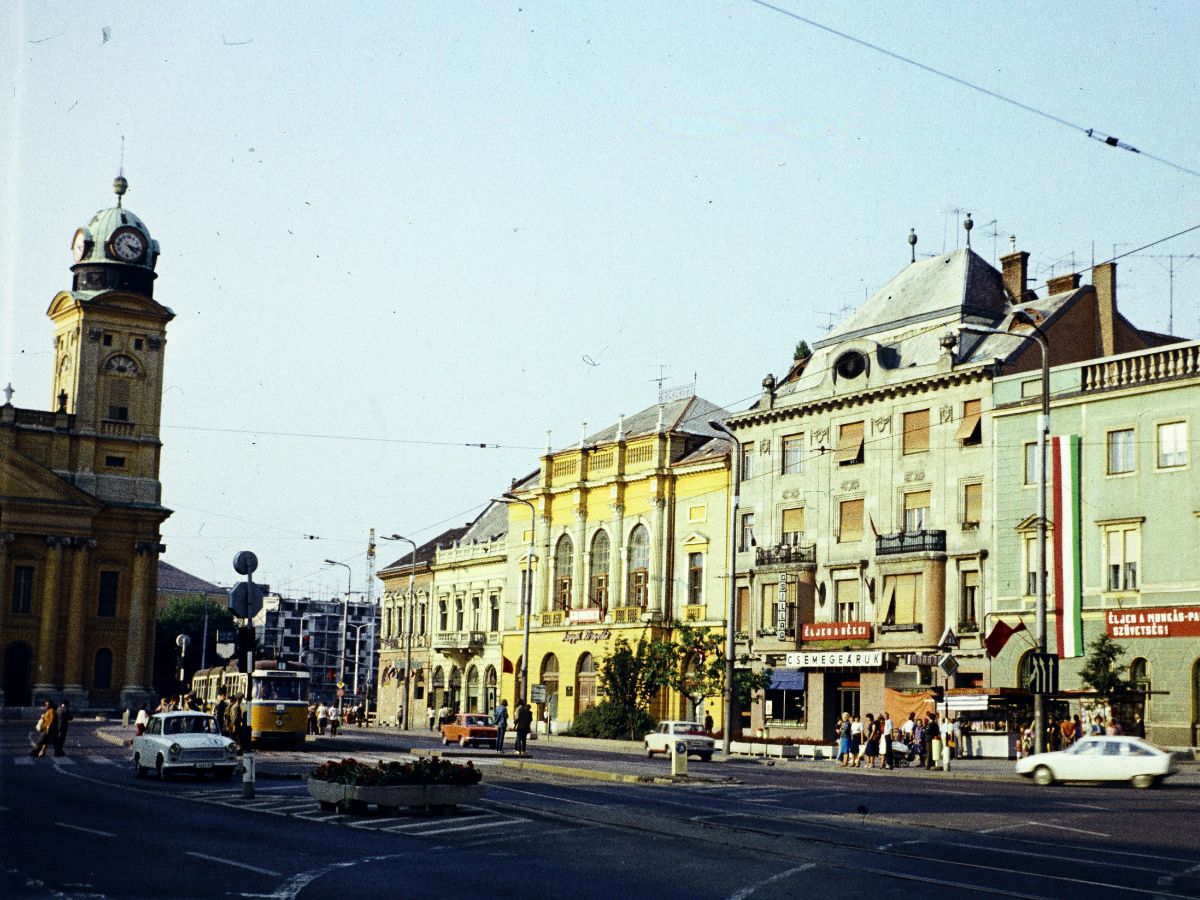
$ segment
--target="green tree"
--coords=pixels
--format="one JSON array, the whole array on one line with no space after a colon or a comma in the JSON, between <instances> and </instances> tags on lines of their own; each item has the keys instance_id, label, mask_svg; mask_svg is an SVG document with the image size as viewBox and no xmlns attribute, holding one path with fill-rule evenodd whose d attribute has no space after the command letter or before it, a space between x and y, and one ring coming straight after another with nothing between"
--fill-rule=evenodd
<instances>
[{"instance_id":1,"label":"green tree","mask_svg":"<svg viewBox=\"0 0 1200 900\"><path fill-rule=\"evenodd\" d=\"M793 358L795 362L811 356L812 352L806 341L802 340L798 342L795 348Z\"/></svg>"},{"instance_id":2,"label":"green tree","mask_svg":"<svg viewBox=\"0 0 1200 900\"><path fill-rule=\"evenodd\" d=\"M218 630L227 631L235 629L234 620L227 608L219 599L197 594L174 597L156 614L154 680L154 689L160 694L173 694L179 691L178 669L179 650L174 641L181 633L192 639L183 661L185 672L189 678L199 668L204 630L205 607L208 611L208 643L206 657L209 668L223 662L216 654L216 638Z\"/></svg>"},{"instance_id":3,"label":"green tree","mask_svg":"<svg viewBox=\"0 0 1200 900\"><path fill-rule=\"evenodd\" d=\"M697 709L706 698L723 696L726 688L725 640L723 635L706 626L697 627L684 623L677 623L674 632L674 639L668 643L664 654L674 660L667 684L687 698L693 710ZM735 662L733 691L736 707L743 708L750 704L755 693L766 688L770 683L771 671L767 669L756 672L749 667L749 658L744 656Z\"/></svg>"},{"instance_id":4,"label":"green tree","mask_svg":"<svg viewBox=\"0 0 1200 900\"><path fill-rule=\"evenodd\" d=\"M632 647L624 637L614 641L611 653L602 661L598 675L598 685L622 734L627 734L631 740L636 739L648 713L650 701L661 688L667 685L674 658L670 651L670 645L660 641L648 641L642 638Z\"/></svg>"},{"instance_id":5,"label":"green tree","mask_svg":"<svg viewBox=\"0 0 1200 900\"><path fill-rule=\"evenodd\" d=\"M1120 661L1125 654L1125 649L1106 634L1100 634L1089 646L1089 652L1080 675L1083 684L1095 691L1107 700L1115 694L1132 689L1133 685L1123 674Z\"/></svg>"}]
</instances>

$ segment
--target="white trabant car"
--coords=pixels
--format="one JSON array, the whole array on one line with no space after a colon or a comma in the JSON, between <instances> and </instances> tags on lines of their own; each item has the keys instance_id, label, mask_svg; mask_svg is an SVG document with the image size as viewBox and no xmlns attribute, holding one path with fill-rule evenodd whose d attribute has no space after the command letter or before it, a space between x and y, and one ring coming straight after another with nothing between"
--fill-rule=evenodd
<instances>
[{"instance_id":1,"label":"white trabant car","mask_svg":"<svg viewBox=\"0 0 1200 900\"><path fill-rule=\"evenodd\" d=\"M669 754L673 744L682 741L686 744L688 756L694 755L705 761L709 761L714 753L715 740L707 734L700 723L687 721L664 721L659 723L655 731L644 735L644 746L647 757L653 757L656 753Z\"/></svg>"},{"instance_id":2,"label":"white trabant car","mask_svg":"<svg viewBox=\"0 0 1200 900\"><path fill-rule=\"evenodd\" d=\"M216 777L230 778L237 767L235 742L220 734L214 716L196 711L178 711L152 715L143 735L134 738L132 744L132 759L137 777L144 777L152 768L161 779L172 773L184 771L200 774L210 772Z\"/></svg>"},{"instance_id":3,"label":"white trabant car","mask_svg":"<svg viewBox=\"0 0 1200 900\"><path fill-rule=\"evenodd\" d=\"M1171 755L1139 738L1130 736L1095 735L1083 737L1066 750L1032 755L1016 761L1016 773L1032 778L1039 785L1046 786L1065 781L1128 781L1136 788L1148 788L1177 771Z\"/></svg>"}]
</instances>

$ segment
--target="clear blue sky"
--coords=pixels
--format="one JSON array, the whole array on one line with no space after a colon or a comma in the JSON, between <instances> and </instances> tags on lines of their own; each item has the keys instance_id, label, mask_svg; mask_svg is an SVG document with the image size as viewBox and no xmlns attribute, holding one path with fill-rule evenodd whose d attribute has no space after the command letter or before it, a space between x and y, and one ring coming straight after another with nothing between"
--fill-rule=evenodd
<instances>
[{"instance_id":1,"label":"clear blue sky","mask_svg":"<svg viewBox=\"0 0 1200 900\"><path fill-rule=\"evenodd\" d=\"M658 367L716 403L744 407L766 373L784 371L797 339L819 339L828 323L907 264L909 227L916 227L921 254L953 249L962 237L954 207L974 213L974 248L990 261L1014 233L1040 280L1200 223L1199 178L1125 152L746 1L681 3L71 4L15 1L0 8L0 122L5 153L0 210L0 383L13 382L18 406L50 407L50 298L70 283L70 236L112 197L123 134L128 202L162 244L157 296L178 314L169 331L163 437L166 560L205 578L227 582L236 550L256 550L263 580L289 593L326 596L345 589L345 569L325 570L324 557L351 562L356 592L363 589L368 528L422 539L469 518L513 477L532 471L549 427L556 446L655 402ZM1185 4L800 4L779 5L1192 169L1200 169L1194 36L1200 32L1200 6ZM1167 328L1167 260L1134 257L1120 264L1119 306L1142 327ZM1197 336L1200 262L1176 261L1175 332ZM1147 252L1200 254L1200 231ZM500 443L510 450L400 443L404 441ZM381 564L404 551L383 546Z\"/></svg>"}]
</instances>

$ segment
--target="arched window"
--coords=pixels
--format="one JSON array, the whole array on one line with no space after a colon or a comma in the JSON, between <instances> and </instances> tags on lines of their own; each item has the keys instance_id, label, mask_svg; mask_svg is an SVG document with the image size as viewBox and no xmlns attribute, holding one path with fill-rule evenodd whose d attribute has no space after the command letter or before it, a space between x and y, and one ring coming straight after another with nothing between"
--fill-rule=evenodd
<instances>
[{"instance_id":1,"label":"arched window","mask_svg":"<svg viewBox=\"0 0 1200 900\"><path fill-rule=\"evenodd\" d=\"M1017 678L1017 685L1022 688L1028 688L1033 678L1033 664L1034 650L1027 650L1020 658L1018 663Z\"/></svg>"},{"instance_id":2,"label":"arched window","mask_svg":"<svg viewBox=\"0 0 1200 900\"><path fill-rule=\"evenodd\" d=\"M480 699L480 679L479 672L476 666L471 666L467 674L467 712L478 712L480 709L479 703Z\"/></svg>"},{"instance_id":3,"label":"arched window","mask_svg":"<svg viewBox=\"0 0 1200 900\"><path fill-rule=\"evenodd\" d=\"M591 574L589 587L588 606L606 609L608 605L608 593L610 558L610 542L606 532L600 529L593 539L591 555Z\"/></svg>"},{"instance_id":4,"label":"arched window","mask_svg":"<svg viewBox=\"0 0 1200 900\"><path fill-rule=\"evenodd\" d=\"M436 691L440 691L444 689L445 685L445 676L443 668L441 666L437 666L433 671L432 680L432 688Z\"/></svg>"},{"instance_id":5,"label":"arched window","mask_svg":"<svg viewBox=\"0 0 1200 900\"><path fill-rule=\"evenodd\" d=\"M1130 664L1129 670L1131 683L1136 691L1150 691L1150 672L1147 659L1139 657L1134 659Z\"/></svg>"},{"instance_id":6,"label":"arched window","mask_svg":"<svg viewBox=\"0 0 1200 900\"><path fill-rule=\"evenodd\" d=\"M555 609L570 610L571 606L572 578L573 564L573 545L569 535L563 535L557 543L555 553L554 576L555 593L554 595Z\"/></svg>"},{"instance_id":7,"label":"arched window","mask_svg":"<svg viewBox=\"0 0 1200 900\"><path fill-rule=\"evenodd\" d=\"M645 526L638 524L632 532L629 541L629 566L627 596L627 606L646 607L648 594L648 575L650 544L648 531Z\"/></svg>"},{"instance_id":8,"label":"arched window","mask_svg":"<svg viewBox=\"0 0 1200 900\"><path fill-rule=\"evenodd\" d=\"M113 663L113 655L110 649L102 648L97 652L95 657L92 684L92 688L96 690L106 690L111 688Z\"/></svg>"},{"instance_id":9,"label":"arched window","mask_svg":"<svg viewBox=\"0 0 1200 900\"><path fill-rule=\"evenodd\" d=\"M576 716L596 704L596 663L592 654L585 652L580 656L577 666L576 689Z\"/></svg>"},{"instance_id":10,"label":"arched window","mask_svg":"<svg viewBox=\"0 0 1200 900\"><path fill-rule=\"evenodd\" d=\"M495 709L497 698L498 679L496 670L494 666L488 666L485 671L484 680L484 698L485 706L484 711L490 713Z\"/></svg>"}]
</instances>

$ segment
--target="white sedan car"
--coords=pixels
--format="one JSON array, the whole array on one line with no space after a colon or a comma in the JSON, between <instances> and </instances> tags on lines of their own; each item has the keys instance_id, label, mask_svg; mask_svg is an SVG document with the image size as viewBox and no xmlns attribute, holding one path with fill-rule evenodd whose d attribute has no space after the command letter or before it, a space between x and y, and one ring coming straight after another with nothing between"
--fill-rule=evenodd
<instances>
[{"instance_id":1,"label":"white sedan car","mask_svg":"<svg viewBox=\"0 0 1200 900\"><path fill-rule=\"evenodd\" d=\"M151 717L144 734L133 738L132 759L137 777L144 777L152 767L161 779L174 772L186 771L201 774L210 772L216 777L230 778L237 767L235 742L220 734L214 716L192 711L158 713Z\"/></svg>"},{"instance_id":2,"label":"white sedan car","mask_svg":"<svg viewBox=\"0 0 1200 900\"><path fill-rule=\"evenodd\" d=\"M1130 781L1135 788L1149 788L1178 770L1170 754L1137 737L1096 735L1082 738L1066 750L1037 754L1017 760L1016 773L1031 777L1039 785L1046 786L1065 781Z\"/></svg>"},{"instance_id":3,"label":"white sedan car","mask_svg":"<svg viewBox=\"0 0 1200 900\"><path fill-rule=\"evenodd\" d=\"M686 721L664 721L659 723L655 731L644 735L644 746L647 757L653 757L656 753L669 754L671 746L679 741L686 743L688 755L695 755L704 761L710 760L714 751L715 742L705 731L701 723Z\"/></svg>"}]
</instances>

